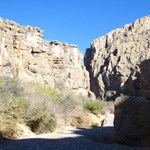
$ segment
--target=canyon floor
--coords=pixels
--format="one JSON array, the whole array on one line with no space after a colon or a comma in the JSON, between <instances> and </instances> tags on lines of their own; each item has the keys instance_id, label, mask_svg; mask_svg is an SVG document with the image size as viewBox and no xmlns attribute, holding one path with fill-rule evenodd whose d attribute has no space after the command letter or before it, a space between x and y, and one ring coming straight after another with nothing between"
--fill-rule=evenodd
<instances>
[{"instance_id":1,"label":"canyon floor","mask_svg":"<svg viewBox=\"0 0 150 150\"><path fill-rule=\"evenodd\" d=\"M145 148L133 147L122 145L115 143L114 138L114 128L112 127L99 127L85 128L77 129L70 127L66 127L63 131L45 134L37 135L26 137L22 137L14 140L10 140L2 141L0 144L0 149L3 150L51 150L49 149L56 150L93 150L91 149L98 150L149 150L150 148Z\"/></svg>"}]
</instances>

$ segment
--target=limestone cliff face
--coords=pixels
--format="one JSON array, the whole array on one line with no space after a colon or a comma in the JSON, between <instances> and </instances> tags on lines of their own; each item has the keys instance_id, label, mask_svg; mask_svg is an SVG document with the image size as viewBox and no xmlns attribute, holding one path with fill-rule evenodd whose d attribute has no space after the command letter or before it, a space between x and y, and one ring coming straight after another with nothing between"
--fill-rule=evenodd
<instances>
[{"instance_id":1,"label":"limestone cliff face","mask_svg":"<svg viewBox=\"0 0 150 150\"><path fill-rule=\"evenodd\" d=\"M135 21L133 24L126 24L123 28L117 29L109 33L105 36L103 36L98 39L94 40L92 44L90 49L87 49L86 54L84 59L87 70L90 72L91 90L95 93L98 98L110 100L113 99L122 93L128 95L137 95L143 92L146 92L146 86L144 90L139 90L142 86L142 84L139 85L140 73L140 68L139 64L145 60L150 60L150 16L147 16Z\"/></svg>"},{"instance_id":2,"label":"limestone cliff face","mask_svg":"<svg viewBox=\"0 0 150 150\"><path fill-rule=\"evenodd\" d=\"M82 63L82 55L79 51L77 47L73 45L69 45L65 43L61 43L57 41L52 41L50 42L43 39L43 32L38 28L27 26L21 26L14 22L0 18L0 76L15 76L19 77L22 81L39 83L45 85L62 90L68 89L87 95L89 88L89 77L88 73Z\"/></svg>"}]
</instances>

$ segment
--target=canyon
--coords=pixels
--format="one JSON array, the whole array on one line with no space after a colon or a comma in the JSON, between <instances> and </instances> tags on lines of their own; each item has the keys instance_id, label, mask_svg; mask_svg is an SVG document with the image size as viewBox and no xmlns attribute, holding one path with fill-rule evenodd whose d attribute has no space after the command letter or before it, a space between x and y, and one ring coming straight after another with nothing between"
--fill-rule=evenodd
<instances>
[{"instance_id":1,"label":"canyon","mask_svg":"<svg viewBox=\"0 0 150 150\"><path fill-rule=\"evenodd\" d=\"M139 90L144 92L147 89L141 89L143 85L139 85L140 75L141 70L139 65L144 61L150 59L150 17L147 16L137 20L132 24L128 24L123 27L110 32L110 33L97 39L92 42L91 48L87 49L84 60L86 68L89 72L90 76L90 85L91 89L95 94L97 98L101 99L110 100L114 100L118 96L122 94L125 95L133 95L135 96L140 94ZM144 62L143 64L143 69L147 66Z\"/></svg>"},{"instance_id":2,"label":"canyon","mask_svg":"<svg viewBox=\"0 0 150 150\"><path fill-rule=\"evenodd\" d=\"M95 97L100 100L115 101L115 116L114 120L115 138L118 143L137 146L149 146L150 137L149 136L150 131L149 124L150 116L149 112L150 106L150 83L149 85L150 77L150 16L146 16L130 24L128 24L121 28L114 30L107 34L93 41L90 48L87 48L84 58L84 64L83 61L83 56L76 45L70 45L66 43L62 43L57 41L48 41L43 39L43 31L36 27L22 26L14 22L0 18L0 76L4 76L18 78L24 82L30 82L57 89L62 92L65 91L71 91L86 96L94 98Z\"/></svg>"}]
</instances>

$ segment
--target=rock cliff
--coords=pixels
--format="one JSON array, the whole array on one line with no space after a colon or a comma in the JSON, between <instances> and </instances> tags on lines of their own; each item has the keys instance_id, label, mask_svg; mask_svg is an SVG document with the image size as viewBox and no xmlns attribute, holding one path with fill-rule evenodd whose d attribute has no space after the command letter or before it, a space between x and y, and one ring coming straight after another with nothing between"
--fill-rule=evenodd
<instances>
[{"instance_id":1,"label":"rock cliff","mask_svg":"<svg viewBox=\"0 0 150 150\"><path fill-rule=\"evenodd\" d=\"M12 77L16 76L23 81L29 82L33 82L59 89L60 90L69 89L73 91L87 95L89 91L89 76L87 71L82 63L82 57L83 57L81 53L75 45L69 45L65 43L61 43L57 41L52 41L50 42L43 39L43 32L39 28L27 26L22 26L14 22L0 18L0 76L7 76Z\"/></svg>"},{"instance_id":2,"label":"rock cliff","mask_svg":"<svg viewBox=\"0 0 150 150\"><path fill-rule=\"evenodd\" d=\"M135 21L133 24L126 24L123 28L117 29L93 41L91 45L91 48L87 49L84 60L86 67L90 74L91 90L95 93L96 97L102 99L113 100L122 93L126 95L140 95L140 93L147 92L142 90L139 91L139 87L141 88L143 84L139 85L139 77L140 69L139 65L142 61L150 59L150 16L147 16Z\"/></svg>"}]
</instances>

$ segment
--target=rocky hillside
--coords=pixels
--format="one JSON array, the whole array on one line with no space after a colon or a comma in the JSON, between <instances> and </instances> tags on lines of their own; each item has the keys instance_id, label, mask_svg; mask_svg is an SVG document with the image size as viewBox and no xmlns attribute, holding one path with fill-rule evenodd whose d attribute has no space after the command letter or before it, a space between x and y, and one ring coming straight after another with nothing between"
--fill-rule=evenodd
<instances>
[{"instance_id":1,"label":"rocky hillside","mask_svg":"<svg viewBox=\"0 0 150 150\"><path fill-rule=\"evenodd\" d=\"M89 75L82 63L82 57L83 57L81 53L75 45L69 45L65 43L61 43L57 41L52 41L50 42L43 39L43 32L38 28L27 26L21 26L14 22L0 18L0 76L4 76L19 77L22 81L39 83L45 85L62 90L69 89L85 95L89 94Z\"/></svg>"},{"instance_id":2,"label":"rocky hillside","mask_svg":"<svg viewBox=\"0 0 150 150\"><path fill-rule=\"evenodd\" d=\"M87 69L89 71L90 75L91 90L95 93L96 97L103 99L112 100L114 99L121 94L136 96L134 95L139 95L146 92L146 87L143 87L142 81L139 86L139 80L144 81L143 76L140 72L140 64L145 60L150 60L150 16L147 16L135 21L133 24L126 24L123 28L117 29L93 41L91 48L87 49L84 61ZM141 69L141 71L148 67L147 65L143 66L143 62ZM145 74L144 77L149 76ZM139 90L140 87L140 92Z\"/></svg>"}]
</instances>

